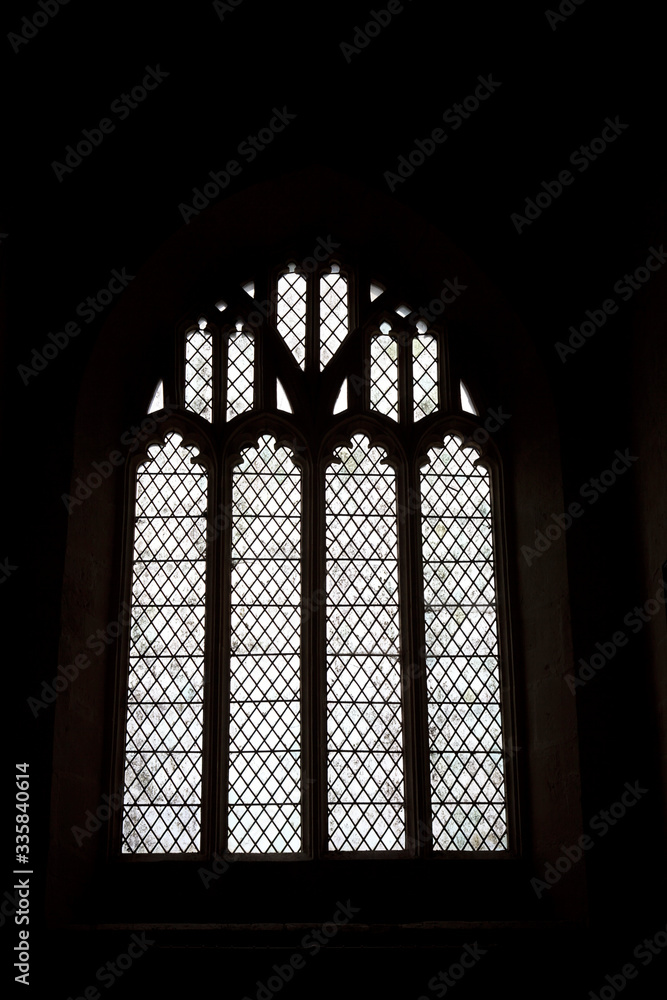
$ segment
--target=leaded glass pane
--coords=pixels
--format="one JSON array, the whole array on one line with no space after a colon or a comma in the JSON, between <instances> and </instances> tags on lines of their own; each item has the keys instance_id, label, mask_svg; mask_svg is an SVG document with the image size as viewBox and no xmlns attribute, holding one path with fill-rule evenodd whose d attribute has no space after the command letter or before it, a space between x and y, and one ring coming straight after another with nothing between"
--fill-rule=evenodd
<instances>
[{"instance_id":1,"label":"leaded glass pane","mask_svg":"<svg viewBox=\"0 0 667 1000\"><path fill-rule=\"evenodd\" d=\"M322 370L335 354L348 333L348 290L346 277L340 273L331 273L320 277L320 366Z\"/></svg>"},{"instance_id":2,"label":"leaded glass pane","mask_svg":"<svg viewBox=\"0 0 667 1000\"><path fill-rule=\"evenodd\" d=\"M384 451L371 446L363 435L356 435L349 446L340 447L326 473L327 625L327 716L329 849L340 851L399 850L405 847L405 822L399 622L397 510L395 473L384 461Z\"/></svg>"},{"instance_id":3,"label":"leaded glass pane","mask_svg":"<svg viewBox=\"0 0 667 1000\"><path fill-rule=\"evenodd\" d=\"M227 404L227 419L230 419L253 408L254 364L254 338L251 334L247 334L239 331L230 335L228 342Z\"/></svg>"},{"instance_id":4,"label":"leaded glass pane","mask_svg":"<svg viewBox=\"0 0 667 1000\"><path fill-rule=\"evenodd\" d=\"M232 528L229 786L229 851L243 853L297 853L301 848L301 724L300 701L301 542L301 475L286 447L275 450L275 439L264 435L255 447L245 449L242 463L233 473L233 521Z\"/></svg>"},{"instance_id":5,"label":"leaded glass pane","mask_svg":"<svg viewBox=\"0 0 667 1000\"><path fill-rule=\"evenodd\" d=\"M126 737L122 851L126 853L176 853L200 851L206 560L207 471L191 463L195 448L183 445L180 435L168 434L164 446L150 446L150 460L138 470L137 480Z\"/></svg>"},{"instance_id":6,"label":"leaded glass pane","mask_svg":"<svg viewBox=\"0 0 667 1000\"><path fill-rule=\"evenodd\" d=\"M185 393L185 405L187 409L201 416L208 421L212 421L213 389L213 339L211 334L201 329L187 333L186 340Z\"/></svg>"},{"instance_id":7,"label":"leaded glass pane","mask_svg":"<svg viewBox=\"0 0 667 1000\"><path fill-rule=\"evenodd\" d=\"M438 371L437 340L434 336L420 335L412 340L412 357L414 412L414 419L418 420L424 416L430 414L438 408Z\"/></svg>"},{"instance_id":8,"label":"leaded glass pane","mask_svg":"<svg viewBox=\"0 0 667 1000\"><path fill-rule=\"evenodd\" d=\"M462 449L454 436L447 435L443 446L429 450L430 463L421 473L423 569L433 838L435 850L505 850L507 842L498 640L489 472L475 465L476 452Z\"/></svg>"},{"instance_id":9,"label":"leaded glass pane","mask_svg":"<svg viewBox=\"0 0 667 1000\"><path fill-rule=\"evenodd\" d=\"M371 338L371 365L370 408L393 419L398 421L398 342L395 338L387 334L381 334Z\"/></svg>"},{"instance_id":10,"label":"leaded glass pane","mask_svg":"<svg viewBox=\"0 0 667 1000\"><path fill-rule=\"evenodd\" d=\"M306 300L307 282L306 277L294 271L281 275L278 280L277 319L277 329L302 369L305 367L306 313Z\"/></svg>"}]
</instances>

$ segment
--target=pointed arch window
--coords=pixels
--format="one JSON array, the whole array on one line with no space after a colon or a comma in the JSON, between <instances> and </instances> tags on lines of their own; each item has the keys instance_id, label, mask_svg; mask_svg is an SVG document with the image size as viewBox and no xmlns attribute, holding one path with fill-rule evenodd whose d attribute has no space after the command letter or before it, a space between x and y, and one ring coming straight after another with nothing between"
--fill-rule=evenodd
<instances>
[{"instance_id":1,"label":"pointed arch window","mask_svg":"<svg viewBox=\"0 0 667 1000\"><path fill-rule=\"evenodd\" d=\"M118 850L124 856L224 853L252 858L435 856L515 851L518 834L508 790L515 785L505 747L512 727L507 598L503 588L500 460L494 448L469 444L481 421L458 371L454 347L442 322L426 323L402 291L336 257L318 265L312 257L277 260L238 281L226 279L181 329L177 365L162 378L149 409L175 402L128 484L136 514L130 565L132 621L119 672L123 707L115 758L126 788Z\"/></svg>"}]
</instances>

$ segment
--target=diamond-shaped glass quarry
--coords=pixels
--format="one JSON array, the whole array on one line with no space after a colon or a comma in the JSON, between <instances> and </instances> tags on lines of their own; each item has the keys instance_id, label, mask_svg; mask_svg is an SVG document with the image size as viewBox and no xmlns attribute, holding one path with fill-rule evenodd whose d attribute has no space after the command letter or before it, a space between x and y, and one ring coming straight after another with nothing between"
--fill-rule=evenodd
<instances>
[{"instance_id":1,"label":"diamond-shaped glass quarry","mask_svg":"<svg viewBox=\"0 0 667 1000\"><path fill-rule=\"evenodd\" d=\"M179 434L168 434L164 446L149 447L150 460L139 469L137 480L125 759L125 778L122 851L126 853L180 853L200 850L200 833L205 620L207 472L191 462L197 450L183 445Z\"/></svg>"}]
</instances>

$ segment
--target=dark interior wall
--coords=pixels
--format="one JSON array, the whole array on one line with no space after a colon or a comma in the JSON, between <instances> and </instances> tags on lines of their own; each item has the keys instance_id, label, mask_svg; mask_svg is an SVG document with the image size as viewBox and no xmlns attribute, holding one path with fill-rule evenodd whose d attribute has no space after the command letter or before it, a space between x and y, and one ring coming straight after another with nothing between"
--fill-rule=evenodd
<instances>
[{"instance_id":1,"label":"dark interior wall","mask_svg":"<svg viewBox=\"0 0 667 1000\"><path fill-rule=\"evenodd\" d=\"M147 266L103 328L85 374L76 417L77 434L71 488L122 440L124 430L141 421L155 379L171 370L171 358L160 368L164 342L173 345L173 329L193 298L193 287L201 275L241 274L259 260L267 234L281 246L285 224L293 234L296 213L311 234L320 232L328 214L336 221L335 237L354 255L377 262L385 281L396 271L405 290L431 280L430 302L445 275L455 275L476 293L461 299L451 316L452 346L478 399L502 407L510 419L496 446L503 466L505 547L513 638L521 780L520 789L523 871L508 896L506 866L484 862L485 884L473 907L458 895L449 902L402 908L425 919L460 920L471 909L482 919L505 920L532 917L533 893L526 894L529 867L558 856L560 842L573 843L581 831L575 703L561 680L571 656L568 586L564 550L534 567L520 556L518 541L532 535L546 512L563 508L557 428L543 369L528 339L500 293L448 241L403 210L397 213L389 200L323 169L306 171L253 189L216 206L207 225L197 223L179 235ZM105 759L110 737L117 645L113 642L57 701L54 763L53 829L50 874L49 910L54 923L111 921L110 912L125 923L138 919L136 907L105 902L107 831L89 842L77 845L70 834L79 817L82 789L94 803L111 791ZM103 484L71 515L64 578L61 662L73 662L85 638L116 619L120 602L118 580L125 497L131 485L130 464ZM544 917L582 921L586 913L582 866L554 895L554 907L543 906ZM198 894L190 899L186 880L181 908L155 895L153 908L143 911L145 920L182 922L202 919ZM240 920L231 902L207 918L223 924ZM259 889L252 920L263 923L272 907ZM204 302L216 301L224 290L215 278ZM112 867L115 879L143 879L136 865L129 876ZM274 204L282 207L268 228L264 220ZM391 244L391 261L377 248ZM313 903L304 901L301 917L306 918ZM443 878L442 867L427 880ZM474 364L473 355L484 357L484 364ZM79 754L82 737L89 751ZM446 888L454 891L450 872ZM540 420L530 419L539 408ZM96 876L96 863L105 874Z\"/></svg>"},{"instance_id":2,"label":"dark interior wall","mask_svg":"<svg viewBox=\"0 0 667 1000\"><path fill-rule=\"evenodd\" d=\"M647 459L638 467L636 525L640 563L638 608L631 626L638 639L642 635L645 642L652 713L656 720L663 787L667 787L667 672L664 665L667 652L667 609L664 601L667 588L667 478L664 473L667 462L667 374L665 344L667 307L667 281L661 272L643 303L632 332L635 345L632 388L634 440ZM662 798L663 809L667 809L667 799Z\"/></svg>"},{"instance_id":3,"label":"dark interior wall","mask_svg":"<svg viewBox=\"0 0 667 1000\"><path fill-rule=\"evenodd\" d=\"M558 732L553 750L537 728L528 738L538 751L529 821L548 861L577 820L583 831L634 782L649 790L586 856L587 896L581 891L582 862L544 897L547 905L561 892L565 916L584 907L591 929L571 936L496 929L490 960L456 988L471 995L487 981L558 995L555 975L569 976L583 995L598 990L626 959L642 971L628 989L651 997L665 954L644 969L632 949L664 927L665 711L664 610L636 632L623 619L658 590L656 575L665 559L665 422L664 277L659 271L627 298L613 287L665 239L659 56L652 47L659 35L651 4L637 4L626 19L589 0L553 24L536 5L427 8L410 3L368 46L346 59L341 47L369 17L366 4L316 10L308 5L256 7L245 0L220 16L209 2L156 11L120 4L108 9L66 5L17 50L5 40L11 88L8 202L0 224L6 325L2 400L8 507L3 600L19 650L9 669L16 687L8 787L19 755L31 764L35 871L32 897L37 977L59 976L66 997L93 981L96 965L124 948L102 932L58 937L45 924L48 842L61 849L53 879L63 885L63 920L75 885L84 893L100 842L87 839L77 857L67 827L100 800L94 762L104 763L105 744L88 696L108 697L104 672L91 670L36 715L27 704L55 674L68 643L109 621L110 577L117 560L112 535L99 533L100 549L85 553L77 574L66 573L66 541L116 511L116 495L101 492L70 516L62 502L78 460L94 459L98 440L113 447L118 428L150 385L146 353L129 362L123 317L144 322L156 339L169 336L173 310L165 287L162 326L145 298L132 314L133 286L88 323L76 306L107 286L113 269L153 280L148 264L162 248L194 240L179 208L235 155L243 170L198 218L205 231L215 231L217 205L257 184L320 165L406 207L425 227L405 253L422 264L424 285L445 275L427 268L432 226L488 280L480 307L526 333L514 357L515 379L543 378L525 390L533 423L521 443L520 481L547 483L511 515L515 545L527 544L627 447L638 459L529 570L516 553L518 609L530 601L520 658L544 662L525 699L533 714ZM329 981L353 996L353 969L362 967L360 997L382 983L430 996L428 978L463 945L451 932L406 951L344 949L306 972L311 993ZM574 181L519 234L510 217L565 167L573 150L599 136L607 116L629 126ZM239 996L294 944L249 960L246 945L267 947L256 937L248 942L204 943L194 979L223 962ZM115 988L129 990L168 975L177 983L182 941L163 940ZM622 629L629 641L573 693L562 678L564 650L573 642L571 670ZM438 126L448 131L448 140L392 192L384 175ZM116 128L59 182L52 165L107 115ZM611 297L619 309L564 362L553 347ZM441 116L490 73L501 85L456 131ZM284 106L297 117L250 163L237 147ZM110 107L159 63L170 76L123 118ZM82 332L35 374L20 373L68 322L78 322ZM75 423L86 371L102 357L109 377L94 382L100 410ZM485 404L495 405L492 356L472 351ZM284 225L284 206L267 212L263 249ZM7 32L17 32L30 10L15 4L6 14ZM251 243L239 221L221 236L225 246ZM70 733L53 747L56 713ZM563 801L568 818L561 827L548 821ZM118 357L108 350L110 329L124 346ZM18 930L8 918L0 929L8 941ZM341 212L320 215L333 228ZM549 478L560 464L561 484Z\"/></svg>"}]
</instances>

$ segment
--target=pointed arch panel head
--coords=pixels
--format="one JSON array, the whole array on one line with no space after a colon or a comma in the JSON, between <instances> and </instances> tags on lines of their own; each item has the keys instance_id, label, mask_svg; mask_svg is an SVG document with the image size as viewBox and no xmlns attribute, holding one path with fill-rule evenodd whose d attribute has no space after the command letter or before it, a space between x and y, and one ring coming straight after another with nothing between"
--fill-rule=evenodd
<instances>
[{"instance_id":1,"label":"pointed arch panel head","mask_svg":"<svg viewBox=\"0 0 667 1000\"><path fill-rule=\"evenodd\" d=\"M432 825L434 850L507 850L507 823L505 793L498 628L490 483L488 471L478 464L475 450L463 448L456 436L447 434L441 446L429 449L429 463L421 471L422 540Z\"/></svg>"},{"instance_id":2,"label":"pointed arch panel head","mask_svg":"<svg viewBox=\"0 0 667 1000\"><path fill-rule=\"evenodd\" d=\"M241 463L233 470L232 499L231 604L228 850L247 854L298 853L301 849L301 720L300 697L301 589L301 472L293 462L292 452L268 434L260 437L256 445L243 448Z\"/></svg>"},{"instance_id":3,"label":"pointed arch panel head","mask_svg":"<svg viewBox=\"0 0 667 1000\"><path fill-rule=\"evenodd\" d=\"M201 827L206 560L207 472L191 461L199 453L194 445L184 445L179 433L167 433L164 445L149 445L149 458L137 469L129 662L127 693L122 853L166 853L197 852L200 848Z\"/></svg>"},{"instance_id":4,"label":"pointed arch panel head","mask_svg":"<svg viewBox=\"0 0 667 1000\"><path fill-rule=\"evenodd\" d=\"M396 472L387 464L384 449L374 446L364 434L353 434L349 445L339 445L326 472L327 632L327 755L330 849L336 851L391 851L405 848L405 797L403 751L403 711L401 690Z\"/></svg>"}]
</instances>

